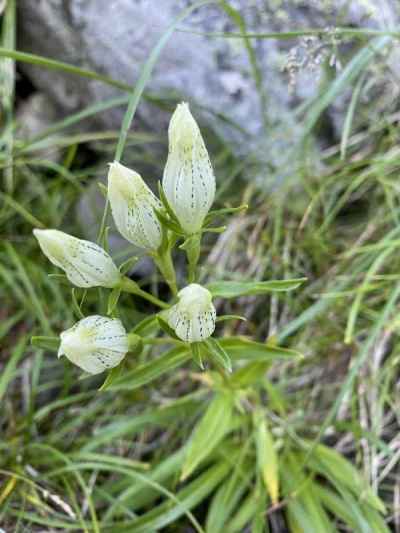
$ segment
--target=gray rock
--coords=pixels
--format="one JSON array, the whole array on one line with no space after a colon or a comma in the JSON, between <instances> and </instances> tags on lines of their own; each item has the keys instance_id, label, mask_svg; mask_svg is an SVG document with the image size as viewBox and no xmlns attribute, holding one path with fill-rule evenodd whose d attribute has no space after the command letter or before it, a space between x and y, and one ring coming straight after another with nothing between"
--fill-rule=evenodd
<instances>
[{"instance_id":1,"label":"gray rock","mask_svg":"<svg viewBox=\"0 0 400 533\"><path fill-rule=\"evenodd\" d=\"M18 107L16 118L17 120L17 131L20 138L27 139L32 139L41 134L48 128L51 127L54 122L58 117L58 111L52 101L43 93L39 92L35 92L22 102ZM36 151L36 156L41 157L55 163L59 163L61 156L61 151L55 146L49 149L43 148Z\"/></svg>"},{"instance_id":2,"label":"gray rock","mask_svg":"<svg viewBox=\"0 0 400 533\"><path fill-rule=\"evenodd\" d=\"M231 142L237 153L246 153L253 149L266 161L271 172L285 168L287 175L291 173L289 152L301 132L301 124L291 111L294 105L317 93L321 61L332 54L333 42L314 40L310 46L299 41L271 40L251 40L257 60L262 89L260 95L244 41L240 39L228 39L178 31L170 40L163 52L147 87L150 92L159 95L179 94L193 104L200 104L201 108L195 108L196 116L200 114ZM194 3L187 0L58 0L19 0L20 46L27 51L65 61L103 73L117 80L132 84L138 79L141 67L162 33L185 6ZM248 32L283 31L302 28L323 28L350 25L379 28L394 27L400 20L398 0L382 0L378 3L366 0L308 0L230 0L228 4L240 12ZM24 65L34 84L67 113L119 94L119 90L102 83L33 66ZM201 33L208 32L239 31L229 16L220 7L209 5L195 11L180 26ZM142 99L135 124L154 131L165 131L169 116L149 102ZM119 128L124 109L119 108L100 114L96 120L102 126ZM340 129L346 105L336 107L334 126ZM284 71L290 49L300 68ZM238 128L217 118L215 113L223 114L235 123Z\"/></svg>"}]
</instances>

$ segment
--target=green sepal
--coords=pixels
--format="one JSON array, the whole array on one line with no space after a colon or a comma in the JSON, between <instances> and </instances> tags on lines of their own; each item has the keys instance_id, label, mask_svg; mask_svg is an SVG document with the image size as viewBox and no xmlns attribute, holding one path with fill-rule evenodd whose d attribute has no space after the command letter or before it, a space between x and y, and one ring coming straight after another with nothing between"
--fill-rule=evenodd
<instances>
[{"instance_id":1,"label":"green sepal","mask_svg":"<svg viewBox=\"0 0 400 533\"><path fill-rule=\"evenodd\" d=\"M121 287L117 285L110 293L108 299L107 314L110 315L112 314L118 303L121 293Z\"/></svg>"},{"instance_id":2,"label":"green sepal","mask_svg":"<svg viewBox=\"0 0 400 533\"><path fill-rule=\"evenodd\" d=\"M163 211L157 209L153 209L161 225L165 228L175 233L180 236L184 236L184 231L183 233L181 226L175 222L175 221L168 218L164 215Z\"/></svg>"},{"instance_id":3,"label":"green sepal","mask_svg":"<svg viewBox=\"0 0 400 533\"><path fill-rule=\"evenodd\" d=\"M216 322L220 322L230 320L235 320L246 321L248 320L244 317L239 315L221 315L216 318Z\"/></svg>"},{"instance_id":4,"label":"green sepal","mask_svg":"<svg viewBox=\"0 0 400 533\"><path fill-rule=\"evenodd\" d=\"M107 253L109 253L109 241L108 237L110 228L109 226L106 226L102 235L101 236L100 240L100 244Z\"/></svg>"},{"instance_id":5,"label":"green sepal","mask_svg":"<svg viewBox=\"0 0 400 533\"><path fill-rule=\"evenodd\" d=\"M132 256L132 257L128 259L121 264L119 268L120 273L124 276L133 266L137 262L139 258L135 256Z\"/></svg>"},{"instance_id":6,"label":"green sepal","mask_svg":"<svg viewBox=\"0 0 400 533\"><path fill-rule=\"evenodd\" d=\"M100 192L105 199L107 198L108 192L107 186L103 183L101 182L97 182L97 186L98 186Z\"/></svg>"},{"instance_id":7,"label":"green sepal","mask_svg":"<svg viewBox=\"0 0 400 533\"><path fill-rule=\"evenodd\" d=\"M193 359L202 371L203 370L205 369L202 359L201 347L201 343L197 342L192 342L194 343L190 343L190 347Z\"/></svg>"},{"instance_id":8,"label":"green sepal","mask_svg":"<svg viewBox=\"0 0 400 533\"><path fill-rule=\"evenodd\" d=\"M159 180L158 185L159 197L161 202L167 213L173 222L175 222L181 229L180 223L175 213L171 207L165 194L160 181Z\"/></svg>"},{"instance_id":9,"label":"green sepal","mask_svg":"<svg viewBox=\"0 0 400 533\"><path fill-rule=\"evenodd\" d=\"M218 364L224 369L229 372L232 372L232 367L231 360L228 354L218 341L212 337L209 338L202 342L207 348L210 354L213 358L217 364Z\"/></svg>"},{"instance_id":10,"label":"green sepal","mask_svg":"<svg viewBox=\"0 0 400 533\"><path fill-rule=\"evenodd\" d=\"M222 233L226 230L227 226L220 226L218 227L203 227L201 231L203 233Z\"/></svg>"},{"instance_id":11,"label":"green sepal","mask_svg":"<svg viewBox=\"0 0 400 533\"><path fill-rule=\"evenodd\" d=\"M60 343L60 338L58 337L42 336L32 336L31 339L31 345L39 348L47 350L58 351Z\"/></svg>"},{"instance_id":12,"label":"green sepal","mask_svg":"<svg viewBox=\"0 0 400 533\"><path fill-rule=\"evenodd\" d=\"M79 319L83 319L84 315L81 308L82 305L86 296L87 292L88 291L84 290L80 305L78 302L76 294L76 289L72 287L71 293L72 299L73 309L75 313Z\"/></svg>"},{"instance_id":13,"label":"green sepal","mask_svg":"<svg viewBox=\"0 0 400 533\"><path fill-rule=\"evenodd\" d=\"M213 210L209 212L207 216L205 217L204 224L205 225L209 224L213 219L217 217L235 213L242 211L244 211L248 209L248 204L244 204L237 207L227 208L222 208L217 210Z\"/></svg>"},{"instance_id":14,"label":"green sepal","mask_svg":"<svg viewBox=\"0 0 400 533\"><path fill-rule=\"evenodd\" d=\"M53 279L54 279L59 282L63 285L66 286L70 286L71 284L66 275L64 274L55 273L53 274L48 274L48 278Z\"/></svg>"},{"instance_id":15,"label":"green sepal","mask_svg":"<svg viewBox=\"0 0 400 533\"><path fill-rule=\"evenodd\" d=\"M159 314L157 314L157 319L160 326L163 331L169 336L177 340L181 341L181 339L176 335L175 331L171 328L166 320Z\"/></svg>"},{"instance_id":16,"label":"green sepal","mask_svg":"<svg viewBox=\"0 0 400 533\"><path fill-rule=\"evenodd\" d=\"M144 346L143 342L142 337L134 333L129 333L128 336L129 353L136 354L134 355L139 355L142 351Z\"/></svg>"}]
</instances>

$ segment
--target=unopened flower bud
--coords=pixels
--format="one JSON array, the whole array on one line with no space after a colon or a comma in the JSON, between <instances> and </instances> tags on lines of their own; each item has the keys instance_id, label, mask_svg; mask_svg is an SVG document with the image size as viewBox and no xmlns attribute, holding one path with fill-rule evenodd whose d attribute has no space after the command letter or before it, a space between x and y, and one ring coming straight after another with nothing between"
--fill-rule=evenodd
<instances>
[{"instance_id":1,"label":"unopened flower bud","mask_svg":"<svg viewBox=\"0 0 400 533\"><path fill-rule=\"evenodd\" d=\"M178 337L185 342L199 342L204 340L211 336L215 329L216 311L212 302L212 295L207 289L197 284L193 283L181 290L178 294L178 302L169 310L168 324L175 332Z\"/></svg>"},{"instance_id":2,"label":"unopened flower bud","mask_svg":"<svg viewBox=\"0 0 400 533\"><path fill-rule=\"evenodd\" d=\"M121 277L120 273L109 254L103 248L92 242L76 238L61 231L55 230L45 230L35 229L33 232L39 243L41 250L52 263L63 270L71 283L78 287L86 288L100 286L111 288L115 287L120 281Z\"/></svg>"},{"instance_id":3,"label":"unopened flower bud","mask_svg":"<svg viewBox=\"0 0 400 533\"><path fill-rule=\"evenodd\" d=\"M58 353L58 357L65 355L71 362L90 374L97 374L117 366L125 356L128 351L128 337L124 328L120 320L94 315L85 318L76 323L73 327L61 333L61 344Z\"/></svg>"},{"instance_id":4,"label":"unopened flower bud","mask_svg":"<svg viewBox=\"0 0 400 533\"><path fill-rule=\"evenodd\" d=\"M108 175L108 195L114 220L118 230L125 239L139 247L148 250L155 250L160 246L162 237L160 224L157 218L154 209L161 209L161 204L153 193L143 180L139 174L117 162L110 163L110 169Z\"/></svg>"},{"instance_id":5,"label":"unopened flower bud","mask_svg":"<svg viewBox=\"0 0 400 533\"><path fill-rule=\"evenodd\" d=\"M208 212L214 200L216 186L215 178L206 147L199 128L190 112L188 104L182 102L177 107L171 119L169 127L169 153L163 176L163 188L168 201L185 232L190 235L199 231Z\"/></svg>"}]
</instances>

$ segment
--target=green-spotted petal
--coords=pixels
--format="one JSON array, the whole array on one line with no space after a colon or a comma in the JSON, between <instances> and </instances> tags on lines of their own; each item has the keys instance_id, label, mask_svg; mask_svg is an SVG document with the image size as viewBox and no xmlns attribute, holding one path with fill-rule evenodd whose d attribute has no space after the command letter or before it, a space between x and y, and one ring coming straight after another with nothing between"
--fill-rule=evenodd
<instances>
[{"instance_id":1,"label":"green-spotted petal","mask_svg":"<svg viewBox=\"0 0 400 533\"><path fill-rule=\"evenodd\" d=\"M169 203L185 232L190 235L199 231L208 212L214 200L216 187L215 178L206 147L199 128L190 111L186 102L178 105L171 119L169 127L169 153L163 176L163 188Z\"/></svg>"},{"instance_id":2,"label":"green-spotted petal","mask_svg":"<svg viewBox=\"0 0 400 533\"><path fill-rule=\"evenodd\" d=\"M128 338L125 330L120 320L95 315L84 318L71 328L61 333L60 337L61 341L58 357L65 355L71 362L87 372L91 374L97 374L117 366L125 356L128 351Z\"/></svg>"},{"instance_id":3,"label":"green-spotted petal","mask_svg":"<svg viewBox=\"0 0 400 533\"><path fill-rule=\"evenodd\" d=\"M159 201L146 184L138 173L124 166L117 162L110 164L110 169L108 175L108 195L114 220L118 230L125 239L139 247L148 250L155 250L160 246L162 237L160 224L157 218L154 210L162 207Z\"/></svg>"},{"instance_id":4,"label":"green-spotted petal","mask_svg":"<svg viewBox=\"0 0 400 533\"><path fill-rule=\"evenodd\" d=\"M173 306L169 311L168 324L175 332L180 339L186 342L200 342L206 339L212 335L215 329L216 315L216 311L212 303L211 294L207 289L197 284L190 284L178 293L178 303Z\"/></svg>"},{"instance_id":5,"label":"green-spotted petal","mask_svg":"<svg viewBox=\"0 0 400 533\"><path fill-rule=\"evenodd\" d=\"M61 231L55 230L45 230L35 229L33 232L39 243L41 249L48 259L55 265L63 270L71 283L78 287L86 288L100 286L111 288L115 287L119 283L121 276L117 268L112 259L106 251L95 243L89 241L78 239Z\"/></svg>"}]
</instances>

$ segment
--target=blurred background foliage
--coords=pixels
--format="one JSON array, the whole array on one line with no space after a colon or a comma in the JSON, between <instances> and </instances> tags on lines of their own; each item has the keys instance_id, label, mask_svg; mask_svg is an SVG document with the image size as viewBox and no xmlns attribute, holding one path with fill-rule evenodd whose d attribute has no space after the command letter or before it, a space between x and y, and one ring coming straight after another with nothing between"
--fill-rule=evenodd
<instances>
[{"instance_id":1,"label":"blurred background foliage","mask_svg":"<svg viewBox=\"0 0 400 533\"><path fill-rule=\"evenodd\" d=\"M6 531L133 531L263 532L400 531L398 329L400 217L399 190L398 80L388 70L386 58L398 45L399 33L350 29L336 36L341 69L331 69L332 54L324 54L318 93L292 108L302 127L289 153L290 172L277 173L266 165L262 136L251 137L246 155L237 152L218 130L205 124L203 130L218 180L217 207L249 204L249 209L229 219L225 234L208 236L204 246L202 279L262 280L307 277L308 281L294 291L217 303L218 313L245 315L247 322L227 321L218 326L219 336L242 335L254 339L228 376L210 367L203 373L192 362L170 361L161 345L127 361L128 378L101 392L102 377L80 379L80 371L49 351L30 346L32 335L55 335L78 319L80 313L100 312L106 305L106 291L75 292L48 273L55 272L40 253L31 233L34 227L55 227L81 237L99 229L86 202L100 200L86 194L102 181L119 137L119 131L81 128L89 117L132 100L130 85L117 101L108 99L52 121L48 127L32 135L20 115L27 93L36 90L19 66L29 61L37 69L55 69L62 76L91 77L107 84L118 83L99 74L16 50L16 4L11 0L2 4L1 92L0 291L0 526ZM124 162L161 177L167 149L166 129L156 133L138 125L128 132ZM290 42L287 69L288 91L300 70L314 60L300 28L289 28L298 33L276 36ZM152 70L145 67L136 86L143 85L146 102L170 115L177 101L173 95L159 96L145 92ZM121 320L132 329L148 311L143 302L126 295L122 297ZM253 38L242 36L261 101L267 84L260 76L254 48L259 40L273 38L262 34ZM147 262L131 274L139 282L165 297L167 291ZM345 108L339 136L327 141L327 112L340 101ZM239 35L247 31L237 11L227 2L221 2L221 16L233 18ZM111 247L117 262L132 254L132 248L112 240ZM266 343L303 353L302 359L263 349ZM216 116L228 128L242 128L227 116ZM146 66L156 62L163 48L155 46ZM296 54L305 49L310 61L296 63ZM318 39L331 39L331 29L320 28ZM340 55L340 43L352 43L351 53ZM159 335L153 323L144 325L150 335ZM193 102L193 113L202 108L202 102ZM264 138L280 133L264 129ZM378 92L383 85L393 87L392 91Z\"/></svg>"}]
</instances>

